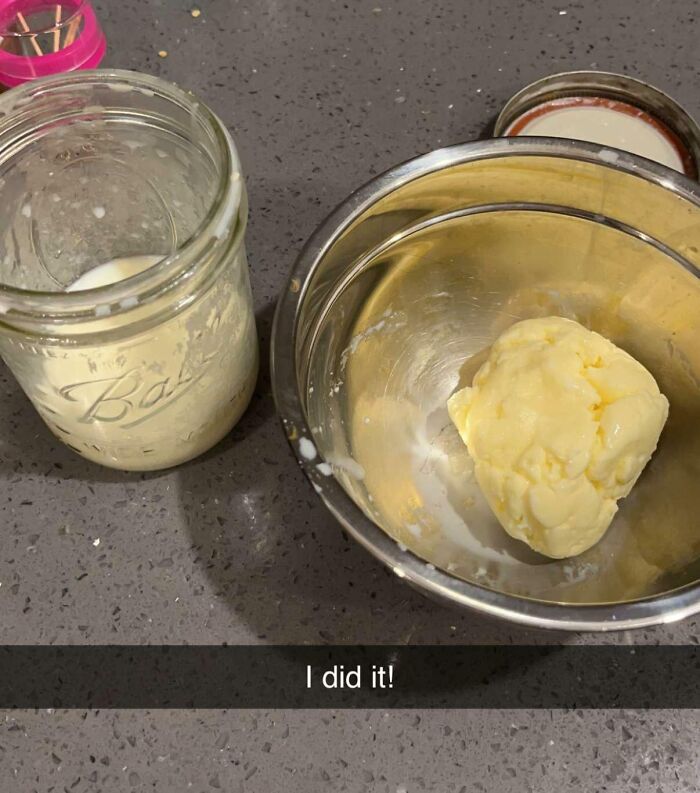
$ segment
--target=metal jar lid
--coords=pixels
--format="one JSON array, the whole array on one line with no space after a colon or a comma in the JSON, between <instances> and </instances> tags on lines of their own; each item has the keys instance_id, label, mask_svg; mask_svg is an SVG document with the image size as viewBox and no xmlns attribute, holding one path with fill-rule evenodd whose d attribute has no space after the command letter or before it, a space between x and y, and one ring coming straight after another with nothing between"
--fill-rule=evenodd
<instances>
[{"instance_id":1,"label":"metal jar lid","mask_svg":"<svg viewBox=\"0 0 700 793\"><path fill-rule=\"evenodd\" d=\"M680 146L685 171L688 176L697 179L700 172L700 128L693 118L674 100L664 92L640 80L623 75L598 71L576 71L555 74L536 81L523 88L507 102L496 120L493 133L495 137L507 136L513 124L534 108L554 100L577 97L593 97L618 101L638 108L649 116L652 123L656 122L657 127L662 127L678 139Z\"/></svg>"}]
</instances>

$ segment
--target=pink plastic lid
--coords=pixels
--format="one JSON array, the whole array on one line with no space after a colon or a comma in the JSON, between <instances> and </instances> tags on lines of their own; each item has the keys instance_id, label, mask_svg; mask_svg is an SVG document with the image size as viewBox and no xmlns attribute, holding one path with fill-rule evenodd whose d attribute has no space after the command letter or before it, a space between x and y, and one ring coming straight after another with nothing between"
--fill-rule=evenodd
<instances>
[{"instance_id":1,"label":"pink plastic lid","mask_svg":"<svg viewBox=\"0 0 700 793\"><path fill-rule=\"evenodd\" d=\"M9 87L55 73L97 67L105 54L106 41L91 4L85 0L70 0L60 3L50 3L45 0L0 0L0 83Z\"/></svg>"}]
</instances>

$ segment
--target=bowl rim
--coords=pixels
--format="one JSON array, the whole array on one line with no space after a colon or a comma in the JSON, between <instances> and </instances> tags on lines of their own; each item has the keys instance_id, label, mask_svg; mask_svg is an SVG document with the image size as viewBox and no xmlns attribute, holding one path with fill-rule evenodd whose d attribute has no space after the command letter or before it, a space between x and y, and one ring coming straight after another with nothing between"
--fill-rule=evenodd
<instances>
[{"instance_id":1,"label":"bowl rim","mask_svg":"<svg viewBox=\"0 0 700 793\"><path fill-rule=\"evenodd\" d=\"M517 155L555 157L587 162L643 178L675 193L700 208L700 184L680 173L648 159L617 149L569 139L524 136L487 139L445 147L408 160L378 175L354 191L323 220L301 250L278 300L271 333L271 377L274 400L287 438L298 462L326 507L347 532L398 577L436 599L528 627L570 631L616 631L676 622L700 611L700 581L666 593L635 600L608 604L573 604L544 601L496 591L456 577L432 565L410 551L402 550L394 539L365 514L333 476L324 477L322 489L315 483L318 458L310 459L301 453L297 439L313 437L302 406L296 363L297 322L311 277L325 254L354 219L378 200L409 182L445 167L479 160Z\"/></svg>"}]
</instances>

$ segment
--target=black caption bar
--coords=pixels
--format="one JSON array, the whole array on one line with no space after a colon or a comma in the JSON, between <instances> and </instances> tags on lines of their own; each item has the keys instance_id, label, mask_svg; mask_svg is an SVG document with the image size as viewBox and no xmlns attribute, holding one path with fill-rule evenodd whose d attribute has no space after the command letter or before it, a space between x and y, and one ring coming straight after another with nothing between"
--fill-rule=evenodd
<instances>
[{"instance_id":1,"label":"black caption bar","mask_svg":"<svg viewBox=\"0 0 700 793\"><path fill-rule=\"evenodd\" d=\"M0 708L139 708L625 708L700 708L700 646L304 646L8 646L0 647Z\"/></svg>"}]
</instances>

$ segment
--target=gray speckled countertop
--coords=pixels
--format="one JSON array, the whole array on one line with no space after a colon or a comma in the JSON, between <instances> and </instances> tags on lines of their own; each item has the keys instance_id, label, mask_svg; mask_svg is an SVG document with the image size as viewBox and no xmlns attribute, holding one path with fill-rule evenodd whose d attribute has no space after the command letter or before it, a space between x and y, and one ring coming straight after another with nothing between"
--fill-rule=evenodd
<instances>
[{"instance_id":1,"label":"gray speckled countertop","mask_svg":"<svg viewBox=\"0 0 700 793\"><path fill-rule=\"evenodd\" d=\"M416 0L311 0L201 1L198 19L183 0L96 3L109 43L108 65L149 71L199 92L220 115L237 139L247 176L251 205L248 247L261 341L267 349L275 298L301 245L327 212L354 188L385 168L427 150L478 136L513 91L539 76L573 68L598 68L631 73L668 90L692 112L698 112L694 1L623 0L614 3L491 0L420 2ZM340 531L297 468L274 413L266 362L250 410L230 437L202 458L164 474L138 475L104 470L75 456L53 439L7 372L1 370L0 459L1 492L0 581L1 640L5 643L396 643L585 641L698 643L697 620L639 633L589 637L534 633L443 609L403 585ZM0 789L43 790L274 791L499 791L559 791L565 786L591 790L696 791L698 727L693 712L323 712L23 712L7 713L0 738Z\"/></svg>"}]
</instances>

